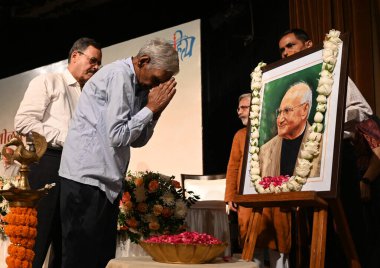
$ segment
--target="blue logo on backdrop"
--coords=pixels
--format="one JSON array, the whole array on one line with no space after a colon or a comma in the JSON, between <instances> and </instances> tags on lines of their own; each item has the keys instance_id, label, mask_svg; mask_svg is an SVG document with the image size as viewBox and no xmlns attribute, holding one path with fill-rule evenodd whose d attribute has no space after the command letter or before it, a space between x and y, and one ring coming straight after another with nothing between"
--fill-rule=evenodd
<instances>
[{"instance_id":1,"label":"blue logo on backdrop","mask_svg":"<svg viewBox=\"0 0 380 268\"><path fill-rule=\"evenodd\" d=\"M190 57L192 56L192 52L196 37L192 36L188 36L184 34L183 34L182 30L178 30L174 33L173 38L173 44L174 48L178 51L179 55L179 58L183 61L185 57Z\"/></svg>"}]
</instances>

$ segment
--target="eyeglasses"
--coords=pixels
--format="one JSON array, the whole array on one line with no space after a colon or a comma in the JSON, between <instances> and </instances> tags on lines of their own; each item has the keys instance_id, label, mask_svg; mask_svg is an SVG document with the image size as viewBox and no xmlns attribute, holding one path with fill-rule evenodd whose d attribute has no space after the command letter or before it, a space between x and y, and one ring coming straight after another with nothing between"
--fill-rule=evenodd
<instances>
[{"instance_id":1,"label":"eyeglasses","mask_svg":"<svg viewBox=\"0 0 380 268\"><path fill-rule=\"evenodd\" d=\"M88 55L78 50L77 52L82 55L86 56L88 59L90 64L92 65L96 65L101 66L101 60L100 62L97 58L88 56Z\"/></svg>"},{"instance_id":2,"label":"eyeglasses","mask_svg":"<svg viewBox=\"0 0 380 268\"><path fill-rule=\"evenodd\" d=\"M293 107L286 107L283 109L276 109L276 117L278 117L282 115L285 117L287 116L295 109L302 106L303 105L307 103L305 102Z\"/></svg>"},{"instance_id":3,"label":"eyeglasses","mask_svg":"<svg viewBox=\"0 0 380 268\"><path fill-rule=\"evenodd\" d=\"M244 105L240 106L237 108L237 112L241 111L239 110L244 110L249 109L250 106L242 106Z\"/></svg>"}]
</instances>

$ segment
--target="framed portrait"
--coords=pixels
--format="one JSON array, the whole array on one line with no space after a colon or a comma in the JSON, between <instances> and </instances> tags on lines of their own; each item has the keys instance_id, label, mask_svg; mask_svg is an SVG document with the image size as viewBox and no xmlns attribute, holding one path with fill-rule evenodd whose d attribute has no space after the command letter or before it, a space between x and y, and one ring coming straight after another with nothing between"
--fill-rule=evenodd
<instances>
[{"instance_id":1,"label":"framed portrait","mask_svg":"<svg viewBox=\"0 0 380 268\"><path fill-rule=\"evenodd\" d=\"M258 129L259 135L258 144L260 157L269 145L274 147L273 141L280 138L281 142L276 144L275 146L288 146L292 147L296 139L287 142L277 118L284 117L286 112L289 116L297 110L303 109L304 101L298 105L288 106L283 105L285 97L289 98L290 89L298 84L307 84L311 92L311 101L307 102L309 114L307 118L307 125L303 133L313 125L318 103L316 98L319 94L317 90L323 63L323 45L320 44L290 57L266 66L262 70L262 85L260 93L259 125ZM313 160L318 161L318 170L310 173L300 191L317 191L320 196L327 198L332 198L337 196L340 171L340 149L343 136L343 128L345 108L347 77L348 34L340 35L339 51L333 74L333 83L331 92L327 99L326 108L322 122L323 128L318 157ZM250 169L251 149L252 145L250 139L253 129L250 122L247 127L246 143L240 185L240 195L258 194L252 179ZM263 166L273 166L272 170L280 170L280 164L282 171L284 166L291 166L290 170L294 171L293 167L298 160L300 147L296 147L296 152L292 152L293 156L285 155L281 149L274 151L273 155L260 160L260 169L263 170ZM286 175L280 172L276 174L265 174L265 176L275 176ZM298 141L299 146L303 146L302 142ZM288 157L295 160L288 161ZM295 174L286 174L290 176Z\"/></svg>"}]
</instances>

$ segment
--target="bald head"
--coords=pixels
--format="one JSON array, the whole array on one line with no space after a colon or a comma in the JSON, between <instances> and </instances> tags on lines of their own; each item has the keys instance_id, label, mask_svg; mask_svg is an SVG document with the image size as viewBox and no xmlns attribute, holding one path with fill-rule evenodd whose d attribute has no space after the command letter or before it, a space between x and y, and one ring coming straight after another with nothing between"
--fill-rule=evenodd
<instances>
[{"instance_id":1,"label":"bald head","mask_svg":"<svg viewBox=\"0 0 380 268\"><path fill-rule=\"evenodd\" d=\"M14 150L12 148L8 147L6 147L5 150L7 154L9 154L10 157L6 157L3 153L2 158L3 162L7 165L9 165L13 163L13 159L12 157L14 153Z\"/></svg>"},{"instance_id":2,"label":"bald head","mask_svg":"<svg viewBox=\"0 0 380 268\"><path fill-rule=\"evenodd\" d=\"M282 100L282 102L284 101L288 101L288 99L295 99L299 100L300 103L305 103L305 102L309 104L308 110L310 111L310 108L312 104L312 91L309 85L305 82L301 81L294 84L290 86L288 90L284 96Z\"/></svg>"},{"instance_id":3,"label":"bald head","mask_svg":"<svg viewBox=\"0 0 380 268\"><path fill-rule=\"evenodd\" d=\"M13 155L14 154L14 150L12 148L8 147L5 148L7 149L5 149L8 154Z\"/></svg>"}]
</instances>

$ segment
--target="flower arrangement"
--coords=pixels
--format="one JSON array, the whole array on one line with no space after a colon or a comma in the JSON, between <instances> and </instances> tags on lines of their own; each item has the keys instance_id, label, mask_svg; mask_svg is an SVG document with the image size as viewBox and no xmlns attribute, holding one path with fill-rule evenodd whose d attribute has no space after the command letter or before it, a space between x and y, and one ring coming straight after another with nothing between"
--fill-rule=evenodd
<instances>
[{"instance_id":1,"label":"flower arrangement","mask_svg":"<svg viewBox=\"0 0 380 268\"><path fill-rule=\"evenodd\" d=\"M182 232L186 229L185 222L185 218L187 214L187 209L199 199L199 196L190 191L188 192L180 187L180 183L174 179L174 176L170 177L157 173L147 171L133 173L129 171L126 177L124 192L119 204L120 212L118 216L118 230L122 233L126 233L132 242L137 243L142 238L147 238L153 235L166 234L174 234Z\"/></svg>"},{"instance_id":2,"label":"flower arrangement","mask_svg":"<svg viewBox=\"0 0 380 268\"><path fill-rule=\"evenodd\" d=\"M260 106L261 102L260 97L260 92L262 85L262 68L267 64L260 62L251 74L251 84L252 94L250 118L251 123L250 152L251 157L250 162L250 169L251 181L258 193L264 193L300 191L306 182L310 172L313 158L319 154L320 143L322 139L323 123L324 115L327 109L327 104L328 98L331 92L334 81L333 74L339 51L339 46L342 41L339 37L340 32L336 30L330 30L326 36L324 42L322 53L323 62L317 89L318 94L316 112L314 118L314 122L311 127L311 131L306 141L301 146L300 156L297 160L294 176L283 175L276 177L269 177L261 178L260 174L259 151L259 122Z\"/></svg>"}]
</instances>

